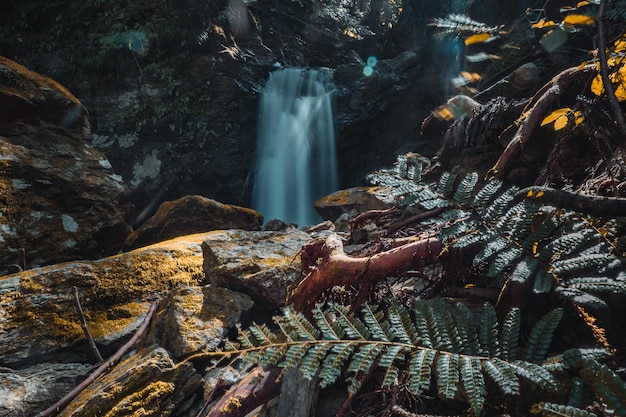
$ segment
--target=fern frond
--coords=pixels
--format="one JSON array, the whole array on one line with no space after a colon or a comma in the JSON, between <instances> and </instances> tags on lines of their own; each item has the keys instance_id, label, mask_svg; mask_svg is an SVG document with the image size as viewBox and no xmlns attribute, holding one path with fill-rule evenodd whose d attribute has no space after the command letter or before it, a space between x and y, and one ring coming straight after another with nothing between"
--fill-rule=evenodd
<instances>
[{"instance_id":1,"label":"fern frond","mask_svg":"<svg viewBox=\"0 0 626 417\"><path fill-rule=\"evenodd\" d=\"M482 211L495 197L495 196L502 186L502 182L498 180L491 181L481 188L475 196L472 205L477 211Z\"/></svg>"},{"instance_id":2,"label":"fern frond","mask_svg":"<svg viewBox=\"0 0 626 417\"><path fill-rule=\"evenodd\" d=\"M435 343L431 328L427 319L430 314L429 308L425 301L419 298L414 301L414 322L419 338L420 345L427 348L435 348Z\"/></svg>"},{"instance_id":3,"label":"fern frond","mask_svg":"<svg viewBox=\"0 0 626 417\"><path fill-rule=\"evenodd\" d=\"M373 366L378 356L383 349L383 345L376 343L362 344L353 356L348 366L348 371L356 375L360 372L367 373ZM349 392L355 394L360 388L361 382L355 377L351 379L348 389Z\"/></svg>"},{"instance_id":4,"label":"fern frond","mask_svg":"<svg viewBox=\"0 0 626 417\"><path fill-rule=\"evenodd\" d=\"M539 414L545 417L596 417L596 414L575 407L542 402L533 405L530 411L534 414Z\"/></svg>"},{"instance_id":5,"label":"fern frond","mask_svg":"<svg viewBox=\"0 0 626 417\"><path fill-rule=\"evenodd\" d=\"M417 331L406 308L392 300L388 310L389 322L397 340L402 343L409 344L417 344L419 340L419 336L417 335Z\"/></svg>"},{"instance_id":6,"label":"fern frond","mask_svg":"<svg viewBox=\"0 0 626 417\"><path fill-rule=\"evenodd\" d=\"M582 397L583 399L583 394L586 389L586 385L582 379L578 377L573 377L571 383L568 399L568 406L577 407L579 408L583 406Z\"/></svg>"},{"instance_id":7,"label":"fern frond","mask_svg":"<svg viewBox=\"0 0 626 417\"><path fill-rule=\"evenodd\" d=\"M478 339L478 335L474 324L472 315L468 308L462 303L457 303L456 308L456 320L459 338L460 338L460 353L467 355L475 355L480 353L480 345Z\"/></svg>"},{"instance_id":8,"label":"fern frond","mask_svg":"<svg viewBox=\"0 0 626 417\"><path fill-rule=\"evenodd\" d=\"M451 315L446 309L444 303L441 299L434 299L433 307L429 310L433 313L427 316L431 323L429 326L433 329L433 336L436 342L434 346L438 349L453 352L459 352L459 337L457 328Z\"/></svg>"},{"instance_id":9,"label":"fern frond","mask_svg":"<svg viewBox=\"0 0 626 417\"><path fill-rule=\"evenodd\" d=\"M341 373L342 368L353 352L357 344L350 342L344 342L346 343L335 344L331 349L329 354L326 359L325 359L319 372L320 383L320 387L323 388L328 386L335 382L338 377Z\"/></svg>"},{"instance_id":10,"label":"fern frond","mask_svg":"<svg viewBox=\"0 0 626 417\"><path fill-rule=\"evenodd\" d=\"M542 270L537 272L533 285L533 292L539 294L544 293L548 293L553 288L554 278L552 274Z\"/></svg>"},{"instance_id":11,"label":"fern frond","mask_svg":"<svg viewBox=\"0 0 626 417\"><path fill-rule=\"evenodd\" d=\"M477 357L461 356L461 370L462 382L465 393L474 415L479 416L483 408L486 395L485 383L481 367L481 362Z\"/></svg>"},{"instance_id":12,"label":"fern frond","mask_svg":"<svg viewBox=\"0 0 626 417\"><path fill-rule=\"evenodd\" d=\"M457 188L454 194L453 199L458 203L462 205L466 203L469 199L478 181L478 174L475 172L471 172L466 175L461 182Z\"/></svg>"},{"instance_id":13,"label":"fern frond","mask_svg":"<svg viewBox=\"0 0 626 417\"><path fill-rule=\"evenodd\" d=\"M500 388L505 394L515 395L519 393L519 379L513 370L506 361L495 358L490 359L482 362L483 369L489 376Z\"/></svg>"},{"instance_id":14,"label":"fern frond","mask_svg":"<svg viewBox=\"0 0 626 417\"><path fill-rule=\"evenodd\" d=\"M398 378L399 370L393 363L404 362L405 356L402 352L405 347L398 345L387 348L380 356L378 366L386 370L382 385L384 387L388 387L396 383Z\"/></svg>"},{"instance_id":15,"label":"fern frond","mask_svg":"<svg viewBox=\"0 0 626 417\"><path fill-rule=\"evenodd\" d=\"M344 335L344 331L339 324L331 309L322 310L319 306L315 306L312 311L313 317L318 328L325 339L332 340L340 340ZM311 336L314 332L310 332Z\"/></svg>"},{"instance_id":16,"label":"fern frond","mask_svg":"<svg viewBox=\"0 0 626 417\"><path fill-rule=\"evenodd\" d=\"M363 319L370 333L371 340L375 340L388 342L394 339L395 335L390 329L388 322L384 318L384 313L381 311L375 311L370 304L365 304L362 309L362 313Z\"/></svg>"},{"instance_id":17,"label":"fern frond","mask_svg":"<svg viewBox=\"0 0 626 417\"><path fill-rule=\"evenodd\" d=\"M535 258L528 257L524 257L518 262L516 267L512 274L510 279L516 282L523 283L531 277L533 277L540 266L539 260Z\"/></svg>"},{"instance_id":18,"label":"fern frond","mask_svg":"<svg viewBox=\"0 0 626 417\"><path fill-rule=\"evenodd\" d=\"M454 192L454 186L456 178L456 174L453 174L449 172L444 172L440 177L437 187L437 191L443 196L448 198L452 196Z\"/></svg>"},{"instance_id":19,"label":"fern frond","mask_svg":"<svg viewBox=\"0 0 626 417\"><path fill-rule=\"evenodd\" d=\"M616 416L622 416L626 414L626 382L621 378L615 372L605 365L600 363L593 359L584 358L582 361L582 367L580 373L585 381L593 390L598 397L610 408L614 410Z\"/></svg>"},{"instance_id":20,"label":"fern frond","mask_svg":"<svg viewBox=\"0 0 626 417\"><path fill-rule=\"evenodd\" d=\"M350 338L357 340L369 340L370 335L369 331L360 319L354 317L354 314L349 311L347 307L335 304L331 304L331 307L336 315L338 322L347 336Z\"/></svg>"},{"instance_id":21,"label":"fern frond","mask_svg":"<svg viewBox=\"0 0 626 417\"><path fill-rule=\"evenodd\" d=\"M313 345L305 354L298 368L306 379L313 379L317 374L322 362L326 356L328 351L333 347L333 344L326 342L322 342Z\"/></svg>"},{"instance_id":22,"label":"fern frond","mask_svg":"<svg viewBox=\"0 0 626 417\"><path fill-rule=\"evenodd\" d=\"M441 353L438 358L436 363L437 377L437 386L439 395L443 398L449 399L453 399L457 393L459 380L459 356L452 353Z\"/></svg>"},{"instance_id":23,"label":"fern frond","mask_svg":"<svg viewBox=\"0 0 626 417\"><path fill-rule=\"evenodd\" d=\"M295 311L293 308L289 307L285 309L282 317L286 320L289 325L295 332L298 340L316 340L319 338L320 332L317 328L314 327L312 323L309 322L302 313Z\"/></svg>"},{"instance_id":24,"label":"fern frond","mask_svg":"<svg viewBox=\"0 0 626 417\"><path fill-rule=\"evenodd\" d=\"M594 295L584 291L574 288L568 288L560 285L555 288L555 292L560 295L567 299L571 300L574 304L579 306L588 307L595 309L599 309L606 306L605 301L598 297Z\"/></svg>"},{"instance_id":25,"label":"fern frond","mask_svg":"<svg viewBox=\"0 0 626 417\"><path fill-rule=\"evenodd\" d=\"M481 251L474 258L474 266L481 264L479 263L487 262L501 252L508 248L511 244L510 240L500 236L496 236L487 243Z\"/></svg>"},{"instance_id":26,"label":"fern frond","mask_svg":"<svg viewBox=\"0 0 626 417\"><path fill-rule=\"evenodd\" d=\"M587 270L592 270L601 267L607 262L609 255L604 253L602 254L592 254L579 256L572 258L556 261L552 263L552 272L558 275L575 272L573 271L580 272Z\"/></svg>"},{"instance_id":27,"label":"fern frond","mask_svg":"<svg viewBox=\"0 0 626 417\"><path fill-rule=\"evenodd\" d=\"M492 305L488 303L484 303L483 306L479 331L478 336L481 348L481 355L491 357L500 357L500 351L498 343L498 323L496 313Z\"/></svg>"},{"instance_id":28,"label":"fern frond","mask_svg":"<svg viewBox=\"0 0 626 417\"><path fill-rule=\"evenodd\" d=\"M485 210L479 212L485 224L490 225L494 222L501 217L506 208L514 199L519 188L514 186L506 190L494 200L492 204L488 206Z\"/></svg>"},{"instance_id":29,"label":"fern frond","mask_svg":"<svg viewBox=\"0 0 626 417\"><path fill-rule=\"evenodd\" d=\"M572 278L560 285L567 288L571 288L586 292L598 292L621 293L626 292L626 282L608 279L607 277L581 277L577 278Z\"/></svg>"},{"instance_id":30,"label":"fern frond","mask_svg":"<svg viewBox=\"0 0 626 417\"><path fill-rule=\"evenodd\" d=\"M499 253L496 257L491 263L487 275L489 277L495 277L502 273L504 270L516 260L519 259L523 252L522 248L514 245Z\"/></svg>"},{"instance_id":31,"label":"fern frond","mask_svg":"<svg viewBox=\"0 0 626 417\"><path fill-rule=\"evenodd\" d=\"M521 314L519 308L512 308L506 315L499 332L499 344L501 352L500 357L504 360L515 360L519 359L519 337L521 325Z\"/></svg>"},{"instance_id":32,"label":"fern frond","mask_svg":"<svg viewBox=\"0 0 626 417\"><path fill-rule=\"evenodd\" d=\"M410 379L408 388L411 393L418 394L428 389L431 384L431 366L436 355L436 351L431 349L420 349L415 352L411 358L409 366L409 373Z\"/></svg>"},{"instance_id":33,"label":"fern frond","mask_svg":"<svg viewBox=\"0 0 626 417\"><path fill-rule=\"evenodd\" d=\"M560 391L561 387L559 383L552 374L549 373L546 369L539 365L524 361L515 361L507 363L516 374L536 384L546 391L553 393L557 393Z\"/></svg>"},{"instance_id":34,"label":"fern frond","mask_svg":"<svg viewBox=\"0 0 626 417\"><path fill-rule=\"evenodd\" d=\"M525 361L532 362L539 362L545 359L549 347L553 337L554 332L560 321L563 315L563 310L558 308L549 312L538 321L533 328L529 336L528 344L523 353L522 357Z\"/></svg>"}]
</instances>

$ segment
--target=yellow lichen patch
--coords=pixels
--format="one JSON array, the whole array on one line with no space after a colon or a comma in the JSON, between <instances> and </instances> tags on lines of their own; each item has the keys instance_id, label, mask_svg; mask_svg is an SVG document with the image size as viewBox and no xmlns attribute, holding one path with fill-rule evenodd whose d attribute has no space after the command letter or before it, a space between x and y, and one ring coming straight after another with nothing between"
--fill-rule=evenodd
<instances>
[{"instance_id":1,"label":"yellow lichen patch","mask_svg":"<svg viewBox=\"0 0 626 417\"><path fill-rule=\"evenodd\" d=\"M96 340L114 335L123 331L131 327L135 327L139 325L141 320L148 310L150 303L131 302L120 306L115 306L108 310L101 311L91 314L86 314L87 325L92 335Z\"/></svg>"},{"instance_id":2,"label":"yellow lichen patch","mask_svg":"<svg viewBox=\"0 0 626 417\"><path fill-rule=\"evenodd\" d=\"M157 381L151 383L147 386L139 391L132 394L121 400L118 404L105 414L105 417L127 416L132 417L157 416L161 416L163 411L160 405L173 393L175 388L174 384L162 381Z\"/></svg>"}]
</instances>

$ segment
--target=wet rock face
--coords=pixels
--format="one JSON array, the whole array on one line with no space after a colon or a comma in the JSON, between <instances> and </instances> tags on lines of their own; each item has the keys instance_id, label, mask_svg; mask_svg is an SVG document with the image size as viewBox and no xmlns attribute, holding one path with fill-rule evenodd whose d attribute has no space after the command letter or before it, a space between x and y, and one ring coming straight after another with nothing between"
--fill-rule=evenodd
<instances>
[{"instance_id":1,"label":"wet rock face","mask_svg":"<svg viewBox=\"0 0 626 417\"><path fill-rule=\"evenodd\" d=\"M107 158L89 144L90 134L86 113L78 100L62 86L7 59L0 58L0 148L2 152L0 158L0 269L18 262L18 252L22 247L26 255L26 266L36 266L74 259L96 258L117 252L130 229L124 220L118 200L124 188L120 178L115 175Z\"/></svg>"}]
</instances>

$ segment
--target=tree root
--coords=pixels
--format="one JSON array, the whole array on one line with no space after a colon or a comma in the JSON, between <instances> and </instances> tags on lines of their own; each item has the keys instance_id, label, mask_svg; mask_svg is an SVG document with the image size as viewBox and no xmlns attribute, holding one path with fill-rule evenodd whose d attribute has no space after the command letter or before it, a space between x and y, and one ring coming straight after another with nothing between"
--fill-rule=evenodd
<instances>
[{"instance_id":1,"label":"tree root","mask_svg":"<svg viewBox=\"0 0 626 417\"><path fill-rule=\"evenodd\" d=\"M256 366L250 373L218 400L206 417L242 417L249 413L259 406L266 403L279 394L281 387L281 369L274 366L266 366L268 367Z\"/></svg>"},{"instance_id":2,"label":"tree root","mask_svg":"<svg viewBox=\"0 0 626 417\"><path fill-rule=\"evenodd\" d=\"M584 66L568 68L560 73L538 91L527 105L520 119L518 128L515 134L508 144L496 163L490 170L487 176L493 178L504 179L508 173L511 163L521 152L527 145L531 138L532 134L536 128L550 111L557 100L578 77L579 75L589 73L596 70L596 64L588 64Z\"/></svg>"},{"instance_id":3,"label":"tree root","mask_svg":"<svg viewBox=\"0 0 626 417\"><path fill-rule=\"evenodd\" d=\"M543 203L549 205L574 211L593 216L604 217L622 217L626 216L626 199L622 198L588 195L545 187L533 186L520 190L516 195L514 201L519 201L526 197L530 192L534 196L540 195Z\"/></svg>"},{"instance_id":4,"label":"tree root","mask_svg":"<svg viewBox=\"0 0 626 417\"><path fill-rule=\"evenodd\" d=\"M371 284L379 280L408 270L417 266L433 265L442 249L442 242L436 238L428 238L412 242L399 247L364 258L354 258L345 254L341 240L337 235L333 234L324 239L318 239L304 246L302 256L302 270L308 273L292 293L287 301L294 304L296 308L305 313L309 313L324 291L338 285L364 285Z\"/></svg>"},{"instance_id":5,"label":"tree root","mask_svg":"<svg viewBox=\"0 0 626 417\"><path fill-rule=\"evenodd\" d=\"M157 309L158 301L154 301L151 306L142 323L130 340L123 345L117 352L103 363L91 374L87 378L61 399L45 410L36 415L36 417L51 417L56 415L64 408L81 392L85 389L99 377L114 366L124 355L134 347L146 330Z\"/></svg>"}]
</instances>

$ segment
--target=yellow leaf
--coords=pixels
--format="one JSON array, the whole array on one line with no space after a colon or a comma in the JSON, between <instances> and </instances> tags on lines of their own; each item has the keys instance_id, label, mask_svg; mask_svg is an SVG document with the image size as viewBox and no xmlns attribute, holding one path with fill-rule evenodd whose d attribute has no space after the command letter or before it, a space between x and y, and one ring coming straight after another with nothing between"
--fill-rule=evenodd
<instances>
[{"instance_id":1,"label":"yellow leaf","mask_svg":"<svg viewBox=\"0 0 626 417\"><path fill-rule=\"evenodd\" d=\"M602 95L604 91L604 88L601 75L599 73L592 81L590 88L591 91L598 96Z\"/></svg>"},{"instance_id":2,"label":"yellow leaf","mask_svg":"<svg viewBox=\"0 0 626 417\"><path fill-rule=\"evenodd\" d=\"M569 121L569 118L565 115L560 117L554 122L554 130L557 131L562 129L566 127Z\"/></svg>"},{"instance_id":3,"label":"yellow leaf","mask_svg":"<svg viewBox=\"0 0 626 417\"><path fill-rule=\"evenodd\" d=\"M540 198L541 197L544 195L544 191L542 190L541 190L537 193L536 198Z\"/></svg>"},{"instance_id":4,"label":"yellow leaf","mask_svg":"<svg viewBox=\"0 0 626 417\"><path fill-rule=\"evenodd\" d=\"M537 252L539 242L533 242L532 247L532 252L534 256Z\"/></svg>"},{"instance_id":5,"label":"yellow leaf","mask_svg":"<svg viewBox=\"0 0 626 417\"><path fill-rule=\"evenodd\" d=\"M570 112L572 110L569 108L562 108L555 110L543 119L541 126L551 123Z\"/></svg>"},{"instance_id":6,"label":"yellow leaf","mask_svg":"<svg viewBox=\"0 0 626 417\"><path fill-rule=\"evenodd\" d=\"M592 17L584 15L578 14L572 14L567 16L563 19L562 23L566 25L590 25L594 23L595 23L595 21Z\"/></svg>"},{"instance_id":7,"label":"yellow leaf","mask_svg":"<svg viewBox=\"0 0 626 417\"><path fill-rule=\"evenodd\" d=\"M532 189L527 192L527 196L525 197L529 198L533 196L534 192Z\"/></svg>"},{"instance_id":8,"label":"yellow leaf","mask_svg":"<svg viewBox=\"0 0 626 417\"><path fill-rule=\"evenodd\" d=\"M469 36L464 40L465 45L470 45L478 43L486 42L488 40L492 38L492 35L488 33L480 33Z\"/></svg>"},{"instance_id":9,"label":"yellow leaf","mask_svg":"<svg viewBox=\"0 0 626 417\"><path fill-rule=\"evenodd\" d=\"M584 119L584 117L580 111L576 111L574 114L574 119L576 127L577 126L583 123Z\"/></svg>"},{"instance_id":10,"label":"yellow leaf","mask_svg":"<svg viewBox=\"0 0 626 417\"><path fill-rule=\"evenodd\" d=\"M590 3L591 2L584 0L586 1L581 1L576 4L576 8L578 8L589 5Z\"/></svg>"},{"instance_id":11,"label":"yellow leaf","mask_svg":"<svg viewBox=\"0 0 626 417\"><path fill-rule=\"evenodd\" d=\"M558 26L556 25L558 24L553 21L548 21L545 19L541 19L541 20L531 26L533 28L540 29L552 27Z\"/></svg>"},{"instance_id":12,"label":"yellow leaf","mask_svg":"<svg viewBox=\"0 0 626 417\"><path fill-rule=\"evenodd\" d=\"M454 119L454 115L447 107L443 106L434 111L437 116L442 119L448 121Z\"/></svg>"}]
</instances>

